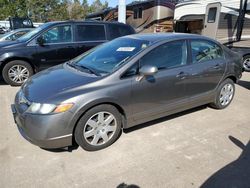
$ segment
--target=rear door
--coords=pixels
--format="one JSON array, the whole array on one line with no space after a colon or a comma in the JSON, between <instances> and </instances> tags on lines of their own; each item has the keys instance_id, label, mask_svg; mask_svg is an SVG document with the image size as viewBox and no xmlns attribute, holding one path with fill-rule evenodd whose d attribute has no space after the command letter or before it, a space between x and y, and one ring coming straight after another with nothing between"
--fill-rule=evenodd
<instances>
[{"instance_id":1,"label":"rear door","mask_svg":"<svg viewBox=\"0 0 250 188\"><path fill-rule=\"evenodd\" d=\"M36 61L40 63L40 68L42 69L62 63L63 63L75 57L76 53L75 48L74 50L73 34L72 25L70 24L64 24L66 25L61 25L55 26L49 29L40 35L44 40L44 44L42 45L36 45L37 51L38 52L34 55L36 60Z\"/></svg>"},{"instance_id":2,"label":"rear door","mask_svg":"<svg viewBox=\"0 0 250 188\"><path fill-rule=\"evenodd\" d=\"M186 91L188 96L191 97L200 95L205 94L214 90L215 90L218 84L222 78L224 74L226 67L226 61L224 57L223 51L220 46L213 42L205 40L190 40L190 48L192 63L189 67L188 72L189 76L186 80L187 87Z\"/></svg>"},{"instance_id":3,"label":"rear door","mask_svg":"<svg viewBox=\"0 0 250 188\"><path fill-rule=\"evenodd\" d=\"M207 5L206 9L204 29L202 35L210 37L214 39L216 38L217 31L220 17L221 5L221 3L217 2L219 3L211 3Z\"/></svg>"},{"instance_id":4,"label":"rear door","mask_svg":"<svg viewBox=\"0 0 250 188\"><path fill-rule=\"evenodd\" d=\"M92 48L97 46L105 42L107 42L106 32L105 25L103 24L92 24L82 23L79 23L75 24L75 36L76 34L75 42L75 46L77 55L79 55L91 49Z\"/></svg>"}]
</instances>

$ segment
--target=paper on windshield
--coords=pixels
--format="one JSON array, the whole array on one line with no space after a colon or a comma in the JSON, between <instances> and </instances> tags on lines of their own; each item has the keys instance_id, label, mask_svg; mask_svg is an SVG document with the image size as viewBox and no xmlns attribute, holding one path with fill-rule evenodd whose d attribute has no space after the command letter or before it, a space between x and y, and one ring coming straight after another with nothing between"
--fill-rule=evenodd
<instances>
[{"instance_id":1,"label":"paper on windshield","mask_svg":"<svg viewBox=\"0 0 250 188\"><path fill-rule=\"evenodd\" d=\"M120 47L115 51L127 52L131 52L136 48L134 47Z\"/></svg>"}]
</instances>

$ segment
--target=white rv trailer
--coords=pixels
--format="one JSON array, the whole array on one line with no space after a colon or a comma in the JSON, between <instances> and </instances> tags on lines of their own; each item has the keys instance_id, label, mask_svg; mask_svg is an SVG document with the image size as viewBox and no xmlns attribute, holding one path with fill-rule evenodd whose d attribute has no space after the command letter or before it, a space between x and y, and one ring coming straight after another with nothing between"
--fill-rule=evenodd
<instances>
[{"instance_id":1,"label":"white rv trailer","mask_svg":"<svg viewBox=\"0 0 250 188\"><path fill-rule=\"evenodd\" d=\"M229 47L233 50L239 52L243 57L244 66L245 70L250 71L250 3L246 0L185 0L180 3L176 5L174 18L175 28L175 32L194 33L204 35L213 38Z\"/></svg>"}]
</instances>

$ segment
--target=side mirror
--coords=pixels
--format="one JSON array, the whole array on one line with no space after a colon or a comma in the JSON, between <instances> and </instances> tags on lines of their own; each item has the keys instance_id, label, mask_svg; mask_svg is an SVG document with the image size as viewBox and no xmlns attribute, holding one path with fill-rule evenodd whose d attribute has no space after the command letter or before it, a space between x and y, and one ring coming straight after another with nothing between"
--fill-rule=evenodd
<instances>
[{"instance_id":1,"label":"side mirror","mask_svg":"<svg viewBox=\"0 0 250 188\"><path fill-rule=\"evenodd\" d=\"M144 65L141 69L140 67L139 74L140 74L136 79L136 81L140 81L146 76L152 76L158 72L158 68L156 66L148 65Z\"/></svg>"},{"instance_id":2,"label":"side mirror","mask_svg":"<svg viewBox=\"0 0 250 188\"><path fill-rule=\"evenodd\" d=\"M37 38L37 44L40 44L38 45L43 46L45 42L44 38L41 36Z\"/></svg>"},{"instance_id":3,"label":"side mirror","mask_svg":"<svg viewBox=\"0 0 250 188\"><path fill-rule=\"evenodd\" d=\"M145 76L151 76L157 73L158 72L158 68L155 66L150 65L146 65L142 67L142 69L141 67L139 71L140 75Z\"/></svg>"}]
</instances>

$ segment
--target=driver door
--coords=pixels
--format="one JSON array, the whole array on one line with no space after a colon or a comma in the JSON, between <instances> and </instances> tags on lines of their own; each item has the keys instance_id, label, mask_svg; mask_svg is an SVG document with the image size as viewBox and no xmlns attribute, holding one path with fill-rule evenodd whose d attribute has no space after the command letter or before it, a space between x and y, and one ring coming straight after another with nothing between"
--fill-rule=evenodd
<instances>
[{"instance_id":1,"label":"driver door","mask_svg":"<svg viewBox=\"0 0 250 188\"><path fill-rule=\"evenodd\" d=\"M36 61L40 64L40 68L43 69L62 63L63 63L75 57L76 52L74 47L73 38L73 34L72 25L68 24L69 25L62 25L56 26L50 29L43 33L40 37L43 39L44 43L43 45L37 45L37 52L35 56Z\"/></svg>"},{"instance_id":2,"label":"driver door","mask_svg":"<svg viewBox=\"0 0 250 188\"><path fill-rule=\"evenodd\" d=\"M132 84L132 96L133 104L132 102L133 115L134 121L138 123L148 120L163 116L167 112L177 108L184 104L186 99L186 90L185 86L186 78L185 71L187 66L187 42L184 40L177 40L179 41L168 42L155 48L141 58L139 67L146 65L156 66L158 68L158 72L152 76L145 76L142 80L138 81L138 79L133 79Z\"/></svg>"}]
</instances>

